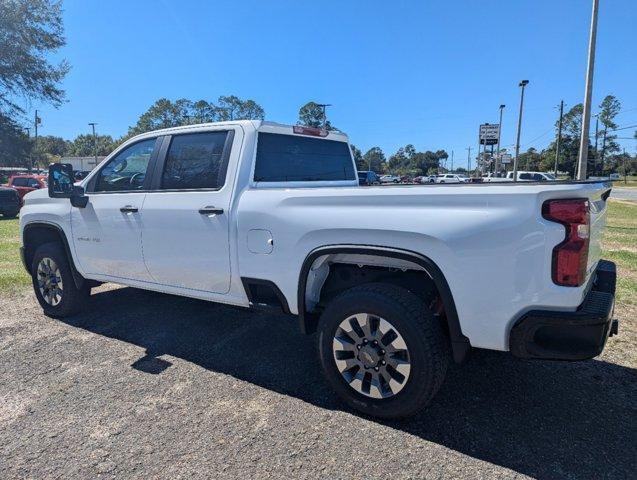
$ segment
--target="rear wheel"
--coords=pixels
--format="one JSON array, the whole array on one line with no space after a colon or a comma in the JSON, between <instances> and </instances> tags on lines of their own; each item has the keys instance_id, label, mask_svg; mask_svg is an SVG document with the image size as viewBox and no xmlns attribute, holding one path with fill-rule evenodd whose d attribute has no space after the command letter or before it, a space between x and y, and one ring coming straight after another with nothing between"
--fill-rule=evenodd
<instances>
[{"instance_id":1,"label":"rear wheel","mask_svg":"<svg viewBox=\"0 0 637 480\"><path fill-rule=\"evenodd\" d=\"M39 246L34 255L31 269L33 286L36 296L46 315L57 318L61 318L75 314L81 310L90 294L90 289L86 281L80 289L76 285L71 271L71 267L65 251L59 243L47 243Z\"/></svg>"},{"instance_id":2,"label":"rear wheel","mask_svg":"<svg viewBox=\"0 0 637 480\"><path fill-rule=\"evenodd\" d=\"M441 385L446 372L449 355L448 343L438 320L417 296L402 288L385 284L365 284L345 291L330 303L321 316L319 328L319 353L324 373L333 388L349 406L368 414L384 418L394 418L412 415L429 403Z\"/></svg>"}]
</instances>

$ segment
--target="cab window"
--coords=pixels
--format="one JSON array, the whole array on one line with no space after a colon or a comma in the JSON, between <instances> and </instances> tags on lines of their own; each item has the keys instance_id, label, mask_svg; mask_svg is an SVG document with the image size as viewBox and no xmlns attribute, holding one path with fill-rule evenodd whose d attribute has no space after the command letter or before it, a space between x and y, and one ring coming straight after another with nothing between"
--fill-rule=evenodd
<instances>
[{"instance_id":1,"label":"cab window","mask_svg":"<svg viewBox=\"0 0 637 480\"><path fill-rule=\"evenodd\" d=\"M103 192L134 191L143 189L150 158L152 154L156 140L155 138L144 140L129 146L119 153L112 159L99 171L93 192Z\"/></svg>"},{"instance_id":2,"label":"cab window","mask_svg":"<svg viewBox=\"0 0 637 480\"><path fill-rule=\"evenodd\" d=\"M259 182L325 181L356 180L356 175L348 143L344 142L282 134L267 133L261 132L258 136L254 181Z\"/></svg>"}]
</instances>

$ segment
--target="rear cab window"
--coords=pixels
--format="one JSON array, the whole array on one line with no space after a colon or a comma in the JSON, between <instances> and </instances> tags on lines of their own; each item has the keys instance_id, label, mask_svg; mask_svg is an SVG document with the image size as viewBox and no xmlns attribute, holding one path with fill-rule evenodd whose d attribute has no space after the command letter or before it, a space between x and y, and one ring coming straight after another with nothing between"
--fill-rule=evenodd
<instances>
[{"instance_id":1,"label":"rear cab window","mask_svg":"<svg viewBox=\"0 0 637 480\"><path fill-rule=\"evenodd\" d=\"M307 136L281 133L258 132L257 148L253 179L256 182L279 183L334 182L342 182L346 185L358 185L357 175L348 142L321 138L315 138Z\"/></svg>"}]
</instances>

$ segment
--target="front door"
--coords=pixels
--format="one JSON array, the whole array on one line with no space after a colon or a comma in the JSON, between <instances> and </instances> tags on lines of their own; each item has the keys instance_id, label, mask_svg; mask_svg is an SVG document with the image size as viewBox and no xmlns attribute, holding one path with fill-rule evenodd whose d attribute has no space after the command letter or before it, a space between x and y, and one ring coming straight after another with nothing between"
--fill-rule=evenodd
<instances>
[{"instance_id":1,"label":"front door","mask_svg":"<svg viewBox=\"0 0 637 480\"><path fill-rule=\"evenodd\" d=\"M230 264L229 235L230 222L229 213L233 187L234 169L238 161L239 149L232 147L241 143L243 136L241 128L212 129L197 133L178 134L165 139L155 169L151 191L147 194L142 211L143 224L142 241L145 263L154 281L166 285L192 290L224 294L229 291L231 275Z\"/></svg>"},{"instance_id":2,"label":"front door","mask_svg":"<svg viewBox=\"0 0 637 480\"><path fill-rule=\"evenodd\" d=\"M147 173L154 158L155 144L161 144L161 139L152 138L137 142L125 148L108 161L91 179L86 187L89 202L85 208L71 208L71 225L75 250L82 269L87 274L105 275L110 277L146 281L152 281L143 261L141 246L142 221L141 212L150 180Z\"/></svg>"}]
</instances>

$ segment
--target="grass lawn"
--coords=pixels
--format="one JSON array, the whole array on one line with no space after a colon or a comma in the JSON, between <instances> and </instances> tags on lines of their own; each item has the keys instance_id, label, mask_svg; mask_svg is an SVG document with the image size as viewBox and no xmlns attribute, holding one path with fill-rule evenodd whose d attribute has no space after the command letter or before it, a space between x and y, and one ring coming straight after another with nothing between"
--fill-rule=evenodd
<instances>
[{"instance_id":1,"label":"grass lawn","mask_svg":"<svg viewBox=\"0 0 637 480\"><path fill-rule=\"evenodd\" d=\"M609 204L609 212L607 226L603 243L603 258L614 261L618 268L618 282L616 300L618 304L637 305L637 203L611 200Z\"/></svg>"},{"instance_id":2,"label":"grass lawn","mask_svg":"<svg viewBox=\"0 0 637 480\"><path fill-rule=\"evenodd\" d=\"M614 261L618 267L618 277L617 304L637 306L637 203L610 200L609 204L608 225L604 240L604 249L603 258ZM30 285L30 280L21 264L19 256L19 224L17 219L7 220L0 218L0 293L5 293Z\"/></svg>"},{"instance_id":3,"label":"grass lawn","mask_svg":"<svg viewBox=\"0 0 637 480\"><path fill-rule=\"evenodd\" d=\"M0 293L7 293L31 284L30 278L27 274L20 260L19 252L20 240L18 219L5 219L0 216Z\"/></svg>"}]
</instances>

